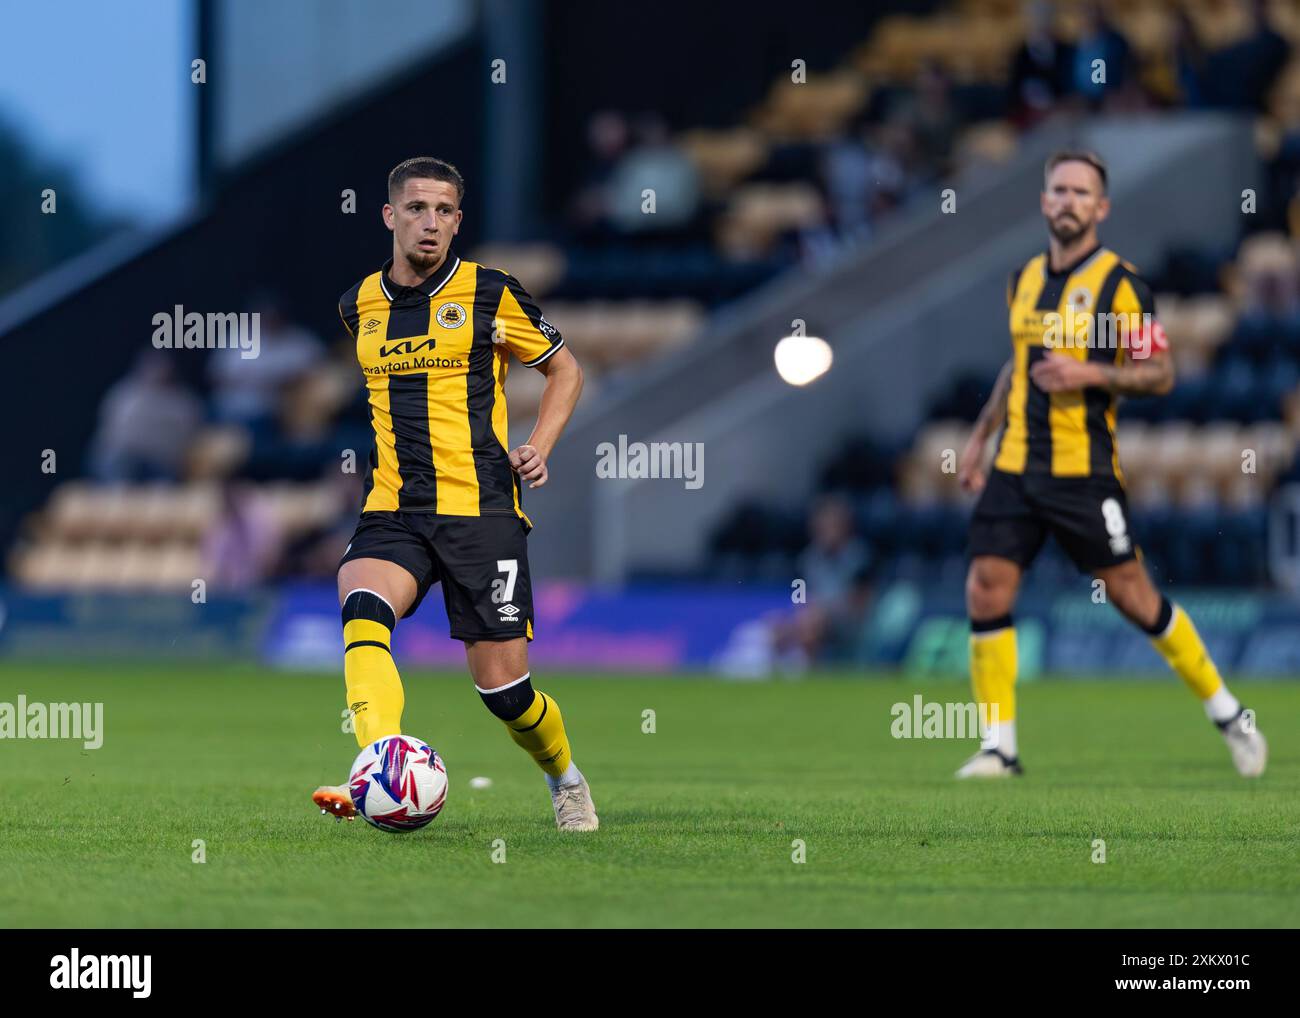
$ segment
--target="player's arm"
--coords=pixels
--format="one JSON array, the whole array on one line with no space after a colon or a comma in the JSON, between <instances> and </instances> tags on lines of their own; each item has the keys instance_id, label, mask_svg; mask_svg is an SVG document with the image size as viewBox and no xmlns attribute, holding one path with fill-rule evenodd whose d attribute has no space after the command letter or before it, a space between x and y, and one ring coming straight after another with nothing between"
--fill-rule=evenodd
<instances>
[{"instance_id":1,"label":"player's arm","mask_svg":"<svg viewBox=\"0 0 1300 1018\"><path fill-rule=\"evenodd\" d=\"M994 434L1001 425L1005 418L1013 365L1013 361L1009 359L1000 370L989 399L981 411L975 423L972 439L977 439L981 444Z\"/></svg>"},{"instance_id":2,"label":"player's arm","mask_svg":"<svg viewBox=\"0 0 1300 1018\"><path fill-rule=\"evenodd\" d=\"M509 452L510 465L532 489L544 485L548 478L547 460L573 412L582 390L583 372L558 330L544 318L534 300L513 276L503 275L504 286L494 325L497 339L508 347L524 365L540 371L546 379L535 428L526 443Z\"/></svg>"},{"instance_id":3,"label":"player's arm","mask_svg":"<svg viewBox=\"0 0 1300 1018\"><path fill-rule=\"evenodd\" d=\"M1152 352L1147 358L1140 360L1129 360L1119 364L1097 364L1100 376L1099 385L1116 394L1128 396L1163 395L1171 391L1175 381L1175 371L1172 356L1166 351Z\"/></svg>"},{"instance_id":4,"label":"player's arm","mask_svg":"<svg viewBox=\"0 0 1300 1018\"><path fill-rule=\"evenodd\" d=\"M548 478L547 460L574 410L583 386L583 372L577 360L567 348L561 348L536 367L547 377L539 408L537 422L527 442L509 453L511 465L532 488L543 486Z\"/></svg>"},{"instance_id":5,"label":"player's arm","mask_svg":"<svg viewBox=\"0 0 1300 1018\"><path fill-rule=\"evenodd\" d=\"M1175 378L1173 360L1167 351L1152 351L1147 357L1116 363L1104 363L1093 361L1080 361L1071 356L1053 352L1047 354L1031 366L1030 375L1035 384L1047 393L1071 391L1089 388L1102 388L1118 395L1131 396L1164 395L1173 389Z\"/></svg>"},{"instance_id":6,"label":"player's arm","mask_svg":"<svg viewBox=\"0 0 1300 1018\"><path fill-rule=\"evenodd\" d=\"M958 464L958 480L964 490L977 492L983 488L984 483L983 462L985 446L989 438L994 435L1005 419L1014 361L1008 360L1000 371L989 399L979 414Z\"/></svg>"}]
</instances>

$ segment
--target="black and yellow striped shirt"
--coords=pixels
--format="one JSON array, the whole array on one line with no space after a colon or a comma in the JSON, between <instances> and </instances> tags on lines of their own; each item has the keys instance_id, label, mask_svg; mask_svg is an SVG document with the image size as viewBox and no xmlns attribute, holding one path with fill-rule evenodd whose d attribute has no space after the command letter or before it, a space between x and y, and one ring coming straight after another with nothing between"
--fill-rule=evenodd
<instances>
[{"instance_id":1,"label":"black and yellow striped shirt","mask_svg":"<svg viewBox=\"0 0 1300 1018\"><path fill-rule=\"evenodd\" d=\"M1154 303L1149 286L1138 277L1134 267L1106 248L1100 246L1060 272L1050 272L1048 254L1040 254L1011 274L1008 289L1009 322L1013 349L1013 365L1005 422L994 463L996 469L1015 474L1033 473L1060 477L1110 476L1122 481L1115 432L1117 397L1103 388L1088 388L1081 391L1047 393L1032 382L1028 369L1051 350L1085 360L1121 364L1129 354L1125 332L1148 315L1154 321Z\"/></svg>"},{"instance_id":2,"label":"black and yellow striped shirt","mask_svg":"<svg viewBox=\"0 0 1300 1018\"><path fill-rule=\"evenodd\" d=\"M503 388L510 352L528 366L540 366L564 344L560 333L544 319L532 299L512 275L464 260L449 251L443 265L416 287L396 285L389 275L392 260L348 290L340 300L340 314L353 339L368 391L369 413L374 435L362 512L408 510L455 516L515 514L526 520L521 507L519 482L508 461L508 421Z\"/></svg>"}]
</instances>

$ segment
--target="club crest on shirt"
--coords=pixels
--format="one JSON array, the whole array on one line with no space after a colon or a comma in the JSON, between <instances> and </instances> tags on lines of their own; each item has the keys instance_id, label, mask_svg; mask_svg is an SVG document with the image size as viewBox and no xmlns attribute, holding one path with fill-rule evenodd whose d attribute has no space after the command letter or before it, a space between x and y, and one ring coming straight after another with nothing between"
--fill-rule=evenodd
<instances>
[{"instance_id":1,"label":"club crest on shirt","mask_svg":"<svg viewBox=\"0 0 1300 1018\"><path fill-rule=\"evenodd\" d=\"M467 316L465 308L457 303L449 302L441 305L438 309L436 315L437 322L445 328L451 329L458 328L464 324Z\"/></svg>"},{"instance_id":2,"label":"club crest on shirt","mask_svg":"<svg viewBox=\"0 0 1300 1018\"><path fill-rule=\"evenodd\" d=\"M1069 293L1067 300L1067 306L1077 312L1086 312L1091 310L1094 299L1092 292L1087 288L1082 286L1076 288Z\"/></svg>"}]
</instances>

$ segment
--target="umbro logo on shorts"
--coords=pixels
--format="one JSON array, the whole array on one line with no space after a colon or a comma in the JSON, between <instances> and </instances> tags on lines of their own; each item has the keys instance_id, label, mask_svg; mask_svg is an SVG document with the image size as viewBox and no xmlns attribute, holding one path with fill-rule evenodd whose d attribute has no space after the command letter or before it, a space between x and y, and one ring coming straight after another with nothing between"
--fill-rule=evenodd
<instances>
[{"instance_id":1,"label":"umbro logo on shorts","mask_svg":"<svg viewBox=\"0 0 1300 1018\"><path fill-rule=\"evenodd\" d=\"M497 609L501 617L498 621L507 622L515 622L519 620L515 617L520 613L521 609L512 604L506 604Z\"/></svg>"}]
</instances>

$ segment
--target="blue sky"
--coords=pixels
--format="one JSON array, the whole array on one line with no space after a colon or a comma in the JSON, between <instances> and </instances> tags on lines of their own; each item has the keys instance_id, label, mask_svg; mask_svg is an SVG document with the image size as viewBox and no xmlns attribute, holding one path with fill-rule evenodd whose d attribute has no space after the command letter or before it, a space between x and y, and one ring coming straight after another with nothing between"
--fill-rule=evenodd
<instances>
[{"instance_id":1,"label":"blue sky","mask_svg":"<svg viewBox=\"0 0 1300 1018\"><path fill-rule=\"evenodd\" d=\"M0 21L4 26L0 48L0 118L17 130L27 144L73 172L91 200L103 208L147 222L160 222L184 210L192 195L194 95L188 74L193 54L192 4L187 0L123 0L115 3L63 0L54 5L33 4L20 0L0 0Z\"/></svg>"}]
</instances>

